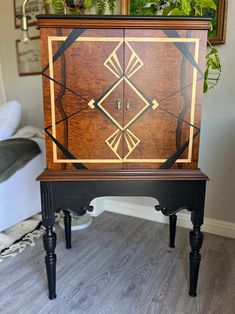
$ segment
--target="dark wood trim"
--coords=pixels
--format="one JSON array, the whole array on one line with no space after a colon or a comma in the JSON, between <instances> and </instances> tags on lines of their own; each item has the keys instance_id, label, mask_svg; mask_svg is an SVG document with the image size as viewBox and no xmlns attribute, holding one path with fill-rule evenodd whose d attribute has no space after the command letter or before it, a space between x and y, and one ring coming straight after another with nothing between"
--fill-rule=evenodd
<instances>
[{"instance_id":1,"label":"dark wood trim","mask_svg":"<svg viewBox=\"0 0 235 314\"><path fill-rule=\"evenodd\" d=\"M133 29L137 28L140 29L186 29L210 30L210 18L181 17L149 16L145 17L137 16L131 17L133 16L75 16L41 15L37 16L38 20L37 26L40 28L44 27L49 28L61 27L66 28L93 28L98 29L103 28L111 28L124 29L122 28Z\"/></svg>"},{"instance_id":2,"label":"dark wood trim","mask_svg":"<svg viewBox=\"0 0 235 314\"><path fill-rule=\"evenodd\" d=\"M65 182L80 181L113 181L140 180L149 181L162 180L187 181L194 180L205 181L209 180L207 176L199 169L195 170L174 170L170 169L144 170L128 170L86 170L62 171L46 170L36 179L39 181Z\"/></svg>"}]
</instances>

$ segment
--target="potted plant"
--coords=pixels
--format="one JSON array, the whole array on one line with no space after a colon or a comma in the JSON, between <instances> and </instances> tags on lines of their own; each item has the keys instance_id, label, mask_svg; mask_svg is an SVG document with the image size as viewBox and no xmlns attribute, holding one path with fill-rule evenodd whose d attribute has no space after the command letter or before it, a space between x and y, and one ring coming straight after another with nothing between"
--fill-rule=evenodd
<instances>
[{"instance_id":1,"label":"potted plant","mask_svg":"<svg viewBox=\"0 0 235 314\"><path fill-rule=\"evenodd\" d=\"M92 0L44 0L46 8L47 13L65 14L69 13L70 14L83 14L85 10L89 10L93 7L96 7L96 10L98 15L104 15L107 7L108 7L109 11L113 14L115 9L117 0L96 0L98 1Z\"/></svg>"}]
</instances>

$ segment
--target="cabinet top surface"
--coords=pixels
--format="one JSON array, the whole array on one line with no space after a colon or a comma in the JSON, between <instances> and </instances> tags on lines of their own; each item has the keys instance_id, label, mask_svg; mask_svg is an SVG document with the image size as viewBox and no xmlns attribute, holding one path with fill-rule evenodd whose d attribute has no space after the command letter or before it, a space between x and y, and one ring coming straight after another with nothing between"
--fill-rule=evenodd
<instances>
[{"instance_id":1,"label":"cabinet top surface","mask_svg":"<svg viewBox=\"0 0 235 314\"><path fill-rule=\"evenodd\" d=\"M107 15L103 16L93 15L82 15L84 16L46 14L42 14L37 16L38 22L38 27L74 27L107 28L149 28L190 29L210 29L210 18L206 17L176 16L136 16L114 15Z\"/></svg>"},{"instance_id":2,"label":"cabinet top surface","mask_svg":"<svg viewBox=\"0 0 235 314\"><path fill-rule=\"evenodd\" d=\"M187 20L196 21L201 20L210 21L211 19L210 17L192 16L160 16L162 15L156 16L140 16L120 15L94 15L96 14L90 15L71 15L51 14L39 14L41 15L37 15L37 19L73 19L78 20L89 19L110 20Z\"/></svg>"},{"instance_id":3,"label":"cabinet top surface","mask_svg":"<svg viewBox=\"0 0 235 314\"><path fill-rule=\"evenodd\" d=\"M147 170L135 169L130 170L126 169L120 170L90 170L86 169L86 170L61 171L61 170L54 171L52 170L45 170L37 179L37 181L77 181L124 181L128 180L141 181L200 181L206 181L210 179L199 169L188 170L176 169L151 169Z\"/></svg>"}]
</instances>

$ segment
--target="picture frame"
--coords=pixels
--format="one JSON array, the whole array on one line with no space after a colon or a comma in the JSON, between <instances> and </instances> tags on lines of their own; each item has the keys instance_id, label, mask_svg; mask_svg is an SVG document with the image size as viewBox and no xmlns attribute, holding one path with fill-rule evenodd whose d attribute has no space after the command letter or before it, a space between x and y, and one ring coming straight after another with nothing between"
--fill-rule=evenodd
<instances>
[{"instance_id":1,"label":"picture frame","mask_svg":"<svg viewBox=\"0 0 235 314\"><path fill-rule=\"evenodd\" d=\"M209 40L211 44L225 44L226 38L227 15L228 0L214 0L217 6L217 10L216 15L214 11L211 16L212 20L213 30L209 32L209 35L208 40ZM210 12L208 12L209 14L210 16Z\"/></svg>"},{"instance_id":2,"label":"picture frame","mask_svg":"<svg viewBox=\"0 0 235 314\"><path fill-rule=\"evenodd\" d=\"M36 15L45 13L45 9L44 2L43 0L29 0L26 5L26 10L27 14L30 18L28 22L28 26L31 26L36 25ZM14 10L15 24L15 28L19 28L20 26L20 20L19 16L22 14L22 6L23 0L13 0L14 2Z\"/></svg>"},{"instance_id":3,"label":"picture frame","mask_svg":"<svg viewBox=\"0 0 235 314\"><path fill-rule=\"evenodd\" d=\"M216 12L212 10L208 10L207 15L211 16L212 20L213 30L209 32L209 35L208 40L209 40L211 44L225 44L226 38L226 32L227 16L227 12L228 0L214 0L217 6L217 12ZM132 0L128 0L124 1L124 0L122 2L122 14L125 15L133 15L131 11L131 1L134 1Z\"/></svg>"},{"instance_id":4,"label":"picture frame","mask_svg":"<svg viewBox=\"0 0 235 314\"><path fill-rule=\"evenodd\" d=\"M40 38L41 37L37 36L35 37L31 37L29 43L25 43L20 40L20 39L16 40L16 48L17 60L18 72L19 76L36 75L40 75L41 73L41 66L40 45Z\"/></svg>"}]
</instances>

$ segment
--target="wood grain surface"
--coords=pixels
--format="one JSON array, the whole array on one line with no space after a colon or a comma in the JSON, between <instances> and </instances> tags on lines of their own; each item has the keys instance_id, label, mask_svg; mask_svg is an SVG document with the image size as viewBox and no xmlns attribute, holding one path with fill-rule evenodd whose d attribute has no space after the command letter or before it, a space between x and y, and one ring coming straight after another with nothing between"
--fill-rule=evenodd
<instances>
[{"instance_id":1,"label":"wood grain surface","mask_svg":"<svg viewBox=\"0 0 235 314\"><path fill-rule=\"evenodd\" d=\"M180 26L175 30L173 25L169 26L172 30L159 30L154 19L151 29L102 29L84 29L80 36L65 51L60 58L52 59L74 29L59 26L52 28L45 25L40 28L43 77L45 127L49 135L46 140L47 160L47 168L57 170L72 169L79 163L89 169L156 169L160 167L170 167L163 164L167 161L173 159L171 167L181 169L196 169L198 164L199 138L203 82L203 73L205 61L207 32L204 28L183 30ZM51 140L56 140L69 152L69 156ZM104 20L111 28L116 19ZM49 19L40 19L40 23L50 23ZM199 23L199 19L190 21L193 25ZM180 23L181 20L172 20L168 23ZM67 19L54 19L59 23ZM81 23L94 21L81 19ZM163 26L166 20L157 21ZM128 20L129 23L136 23L136 20ZM182 149L177 157L174 156Z\"/></svg>"}]
</instances>

